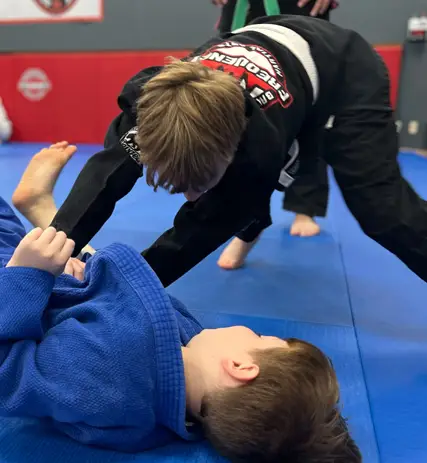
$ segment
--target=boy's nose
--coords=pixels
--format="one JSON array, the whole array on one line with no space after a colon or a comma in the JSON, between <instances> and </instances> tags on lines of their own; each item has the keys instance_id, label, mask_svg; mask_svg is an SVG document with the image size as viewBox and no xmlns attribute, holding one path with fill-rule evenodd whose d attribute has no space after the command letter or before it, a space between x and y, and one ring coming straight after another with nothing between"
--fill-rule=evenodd
<instances>
[{"instance_id":1,"label":"boy's nose","mask_svg":"<svg viewBox=\"0 0 427 463\"><path fill-rule=\"evenodd\" d=\"M204 193L189 191L188 191L184 193L184 195L187 200L187 201L194 202Z\"/></svg>"}]
</instances>

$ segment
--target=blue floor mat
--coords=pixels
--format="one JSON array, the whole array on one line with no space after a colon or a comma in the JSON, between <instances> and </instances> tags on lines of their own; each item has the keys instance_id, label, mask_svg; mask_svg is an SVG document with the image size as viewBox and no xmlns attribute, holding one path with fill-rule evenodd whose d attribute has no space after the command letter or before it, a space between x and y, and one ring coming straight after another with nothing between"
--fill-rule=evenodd
<instances>
[{"instance_id":1,"label":"blue floor mat","mask_svg":"<svg viewBox=\"0 0 427 463\"><path fill-rule=\"evenodd\" d=\"M427 285L408 270L399 260L362 234L354 220L347 212L342 202L338 199L331 214L331 219L335 222L342 251L357 335L381 460L387 463L425 463L427 459ZM427 160L415 156L405 155L401 159L403 173L411 182L422 197L427 198Z\"/></svg>"},{"instance_id":2,"label":"blue floor mat","mask_svg":"<svg viewBox=\"0 0 427 463\"><path fill-rule=\"evenodd\" d=\"M344 414L349 417L351 428L367 463L426 463L427 454L421 447L426 441L427 419L423 410L427 411L426 367L427 333L426 313L421 310L426 289L399 261L363 236L345 207L333 183L329 217L321 222L323 233L314 239L291 238L287 232L293 216L281 211L281 196L275 193L272 206L274 224L265 234L251 256L246 268L235 272L223 272L215 265L220 252L216 252L172 286L171 292L182 300L207 327L243 324L266 334L300 337L316 344L332 358L341 384ZM0 463L37 462L149 462L210 462L221 461L206 444L191 445L178 442L172 446L143 454L130 456L83 447L35 423L18 420L0 420ZM143 250L163 231L170 226L182 199L161 192L154 194L141 181L130 195L119 204L112 218L94 240L95 246L103 246L114 241L122 241ZM37 145L10 145L0 147L0 194L9 200L20 176ZM96 147L83 146L61 176L55 194L58 204L64 199L79 171ZM410 178L417 185L427 173L427 161L405 156L403 164Z\"/></svg>"}]
</instances>

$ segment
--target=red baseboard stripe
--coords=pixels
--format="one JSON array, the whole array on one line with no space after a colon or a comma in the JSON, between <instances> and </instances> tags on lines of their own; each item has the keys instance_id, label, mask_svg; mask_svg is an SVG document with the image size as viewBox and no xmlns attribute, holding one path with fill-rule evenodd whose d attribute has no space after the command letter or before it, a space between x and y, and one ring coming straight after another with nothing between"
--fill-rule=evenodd
<instances>
[{"instance_id":1,"label":"red baseboard stripe","mask_svg":"<svg viewBox=\"0 0 427 463\"><path fill-rule=\"evenodd\" d=\"M64 139L74 143L102 143L108 125L118 111L116 99L124 83L142 68L162 64L167 56L181 57L186 55L186 51L170 51L53 53L34 53L0 54L0 68L3 72L0 81L0 93L14 126L13 140L18 141L30 141L51 142ZM389 69L392 83L391 94L392 102L396 104L400 70L402 48L398 46L376 47L384 59Z\"/></svg>"}]
</instances>

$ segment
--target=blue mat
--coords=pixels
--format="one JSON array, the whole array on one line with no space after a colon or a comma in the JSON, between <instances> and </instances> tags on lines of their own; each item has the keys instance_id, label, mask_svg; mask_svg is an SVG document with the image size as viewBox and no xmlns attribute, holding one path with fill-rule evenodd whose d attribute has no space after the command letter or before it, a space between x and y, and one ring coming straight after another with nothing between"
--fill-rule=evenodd
<instances>
[{"instance_id":1,"label":"blue mat","mask_svg":"<svg viewBox=\"0 0 427 463\"><path fill-rule=\"evenodd\" d=\"M364 237L345 207L333 183L329 216L321 222L323 231L320 236L309 240L289 237L288 230L293 216L280 210L281 196L274 195L272 207L274 225L267 231L254 251L246 268L235 272L221 272L215 264L220 252L216 252L171 287L171 293L183 300L207 328L241 323L266 334L300 337L316 344L332 358L341 384L344 414L349 417L351 428L367 463L426 463L427 419L423 410L427 410L427 315L421 308L426 290L425 286L391 255ZM223 461L205 444L190 445L179 442L171 446L138 455L124 455L81 446L37 423L2 419L0 427L0 463L83 462L210 462ZM159 192L154 194L142 181L118 206L113 217L93 241L97 247L119 240L143 249L170 225L183 198ZM38 146L21 144L0 147L0 194L8 200L26 164ZM59 204L64 199L81 167L97 147L83 146L61 176L55 195ZM405 155L403 164L411 180L421 188L427 169L427 161Z\"/></svg>"},{"instance_id":2,"label":"blue mat","mask_svg":"<svg viewBox=\"0 0 427 463\"><path fill-rule=\"evenodd\" d=\"M341 201L337 201L332 213L332 220L336 223L343 254L345 272L347 279L359 346L381 460L388 463L427 463L427 285L410 272L398 259L361 234L357 225ZM427 160L406 154L400 158L403 172L422 196L427 199Z\"/></svg>"}]
</instances>

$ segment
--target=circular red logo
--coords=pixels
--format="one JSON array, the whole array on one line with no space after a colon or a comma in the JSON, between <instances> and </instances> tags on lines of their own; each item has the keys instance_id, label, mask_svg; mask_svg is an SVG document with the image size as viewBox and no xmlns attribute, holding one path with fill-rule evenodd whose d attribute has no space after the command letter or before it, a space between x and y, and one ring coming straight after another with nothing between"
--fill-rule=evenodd
<instances>
[{"instance_id":1,"label":"circular red logo","mask_svg":"<svg viewBox=\"0 0 427 463\"><path fill-rule=\"evenodd\" d=\"M62 14L68 11L78 0L34 0L36 4L40 7L45 11L51 14Z\"/></svg>"},{"instance_id":2,"label":"circular red logo","mask_svg":"<svg viewBox=\"0 0 427 463\"><path fill-rule=\"evenodd\" d=\"M17 84L18 89L26 99L33 102L37 102L43 100L50 91L52 89L52 85L47 75L43 69L39 68L29 68L24 71L19 80Z\"/></svg>"}]
</instances>

